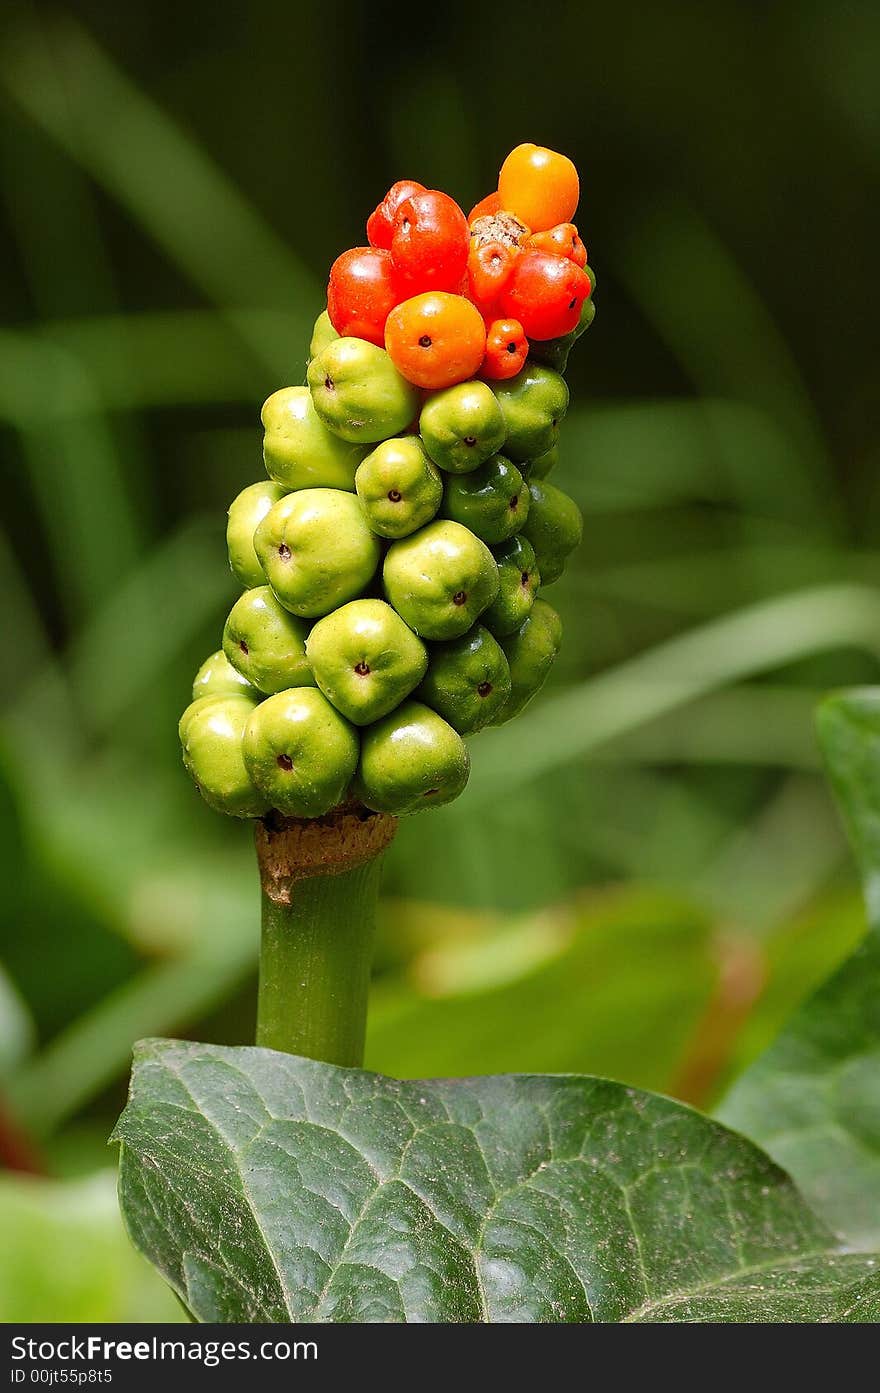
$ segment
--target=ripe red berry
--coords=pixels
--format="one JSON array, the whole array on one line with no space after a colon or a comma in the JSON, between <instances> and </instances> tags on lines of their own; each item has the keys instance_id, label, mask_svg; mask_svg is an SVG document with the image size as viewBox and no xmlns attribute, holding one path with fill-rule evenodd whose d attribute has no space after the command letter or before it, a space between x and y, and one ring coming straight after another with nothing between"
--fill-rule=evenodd
<instances>
[{"instance_id":1,"label":"ripe red berry","mask_svg":"<svg viewBox=\"0 0 880 1393\"><path fill-rule=\"evenodd\" d=\"M395 268L406 281L410 296L431 290L456 291L466 273L469 239L467 222L461 209L449 196L439 191L432 190L414 194L399 205L395 216L391 245L391 255Z\"/></svg>"},{"instance_id":2,"label":"ripe red berry","mask_svg":"<svg viewBox=\"0 0 880 1393\"><path fill-rule=\"evenodd\" d=\"M488 380L505 380L516 375L524 365L528 353L529 345L522 326L516 319L499 319L492 322L488 327L485 356L481 368L481 375Z\"/></svg>"},{"instance_id":3,"label":"ripe red berry","mask_svg":"<svg viewBox=\"0 0 880 1393\"><path fill-rule=\"evenodd\" d=\"M497 240L471 244L468 257L468 281L467 294L485 317L494 318L499 296L510 279L519 250Z\"/></svg>"},{"instance_id":4,"label":"ripe red berry","mask_svg":"<svg viewBox=\"0 0 880 1393\"><path fill-rule=\"evenodd\" d=\"M528 240L528 245L533 248L570 259L578 266L584 267L587 261L587 251L575 225L571 223L562 223L546 231L532 234Z\"/></svg>"},{"instance_id":5,"label":"ripe red berry","mask_svg":"<svg viewBox=\"0 0 880 1393\"><path fill-rule=\"evenodd\" d=\"M385 197L370 216L366 226L368 240L371 246L384 249L390 249L395 215L401 203L413 194L425 191L424 185L416 181L402 180L395 183L389 190Z\"/></svg>"},{"instance_id":6,"label":"ripe red berry","mask_svg":"<svg viewBox=\"0 0 880 1393\"><path fill-rule=\"evenodd\" d=\"M546 340L562 336L572 331L577 325L583 303L591 292L589 276L571 260L535 249L525 249L518 258L509 281L502 292L499 302L506 317L518 319L529 339Z\"/></svg>"},{"instance_id":7,"label":"ripe red berry","mask_svg":"<svg viewBox=\"0 0 880 1393\"><path fill-rule=\"evenodd\" d=\"M380 346L384 345L385 323L389 313L402 297L389 251L368 247L348 250L338 257L331 270L328 288L328 314L334 329L343 337L355 336Z\"/></svg>"}]
</instances>

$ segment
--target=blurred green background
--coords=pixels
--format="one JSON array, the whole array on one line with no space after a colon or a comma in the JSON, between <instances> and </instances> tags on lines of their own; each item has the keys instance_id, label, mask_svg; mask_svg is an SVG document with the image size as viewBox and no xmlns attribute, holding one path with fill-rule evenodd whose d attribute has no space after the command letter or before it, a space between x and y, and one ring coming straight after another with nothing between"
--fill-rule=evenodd
<instances>
[{"instance_id":1,"label":"blurred green background","mask_svg":"<svg viewBox=\"0 0 880 1393\"><path fill-rule=\"evenodd\" d=\"M398 1075L525 1070L600 1072L708 1106L862 931L855 881L818 761L810 714L818 692L880 674L880 524L876 246L880 237L880 8L873 3L694 1L486 10L330 0L320 6L95 1L69 6L7 5L0 40L0 176L3 194L0 395L4 466L0 577L5 648L0 794L3 901L0 917L0 1319L172 1319L172 1299L129 1249L116 1214L108 1133L122 1104L132 1040L164 1032L233 1043L252 1039L259 904L249 829L210 814L180 769L175 721L236 592L224 562L224 513L231 496L261 474L259 404L275 388L302 379L306 346L331 258L363 238L363 221L391 181L406 174L470 202L489 191L505 151L525 138L567 150L582 171L581 229L599 278L596 323L575 351L559 478L586 512L585 544L551 598L566 620L565 648L550 688L520 721L475 740L472 785L455 806L405 823L388 858L367 1064Z\"/></svg>"}]
</instances>

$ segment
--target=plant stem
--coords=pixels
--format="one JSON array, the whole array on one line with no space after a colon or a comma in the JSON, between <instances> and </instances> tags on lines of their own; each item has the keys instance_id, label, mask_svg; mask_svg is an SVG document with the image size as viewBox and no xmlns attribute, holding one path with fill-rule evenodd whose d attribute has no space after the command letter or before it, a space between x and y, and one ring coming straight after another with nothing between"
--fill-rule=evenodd
<instances>
[{"instance_id":1,"label":"plant stem","mask_svg":"<svg viewBox=\"0 0 880 1393\"><path fill-rule=\"evenodd\" d=\"M363 1060L367 1002L382 854L397 827L394 819L363 812L345 811L308 822L282 821L258 825L256 838L263 896L257 1035L257 1045L341 1065L360 1066Z\"/></svg>"}]
</instances>

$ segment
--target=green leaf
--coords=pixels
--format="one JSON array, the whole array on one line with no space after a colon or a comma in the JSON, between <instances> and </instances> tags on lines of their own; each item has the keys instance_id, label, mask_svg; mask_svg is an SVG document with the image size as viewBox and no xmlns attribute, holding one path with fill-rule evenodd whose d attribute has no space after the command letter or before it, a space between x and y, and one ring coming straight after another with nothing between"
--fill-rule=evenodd
<instances>
[{"instance_id":1,"label":"green leaf","mask_svg":"<svg viewBox=\"0 0 880 1393\"><path fill-rule=\"evenodd\" d=\"M459 1075L479 1060L481 1070L531 1072L578 1071L626 1080L642 1087L670 1090L689 1042L717 987L719 971L708 918L679 898L658 892L628 892L583 897L572 906L510 922L456 941L449 911L444 934L417 957L406 982L376 987L368 1026L367 1063L392 1076Z\"/></svg>"},{"instance_id":2,"label":"green leaf","mask_svg":"<svg viewBox=\"0 0 880 1393\"><path fill-rule=\"evenodd\" d=\"M732 1321L860 1321L880 1318L878 1259L842 1253L783 1173L748 1141L672 1101L602 1080L578 1076L514 1076L406 1083L255 1048L230 1048L151 1040L137 1047L130 1101L115 1131L121 1146L120 1194L131 1237L201 1321L439 1322Z\"/></svg>"},{"instance_id":3,"label":"green leaf","mask_svg":"<svg viewBox=\"0 0 880 1393\"><path fill-rule=\"evenodd\" d=\"M39 1322L49 1319L59 1322L161 1322L181 1320L180 1306L128 1242L117 1209L114 1173L107 1170L70 1182L11 1176L0 1177L0 1230L3 1234L3 1260L0 1264L0 1320L6 1323Z\"/></svg>"},{"instance_id":4,"label":"green leaf","mask_svg":"<svg viewBox=\"0 0 880 1393\"><path fill-rule=\"evenodd\" d=\"M752 1136L793 1175L812 1205L851 1246L868 1249L880 1243L880 689L855 689L829 699L819 708L818 725L823 749L863 877L870 931L860 948L795 1015L776 1042L738 1080L720 1108L721 1119Z\"/></svg>"}]
</instances>

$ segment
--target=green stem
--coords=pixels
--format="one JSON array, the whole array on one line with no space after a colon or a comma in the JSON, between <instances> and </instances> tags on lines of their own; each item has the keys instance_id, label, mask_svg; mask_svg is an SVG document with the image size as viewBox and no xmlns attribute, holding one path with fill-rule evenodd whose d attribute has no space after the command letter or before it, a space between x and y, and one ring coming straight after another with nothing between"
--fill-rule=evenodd
<instances>
[{"instance_id":1,"label":"green stem","mask_svg":"<svg viewBox=\"0 0 880 1393\"><path fill-rule=\"evenodd\" d=\"M367 1004L382 854L395 829L393 819L343 813L314 823L287 823L278 828L258 828L257 841L263 896L257 1035L259 1045L344 1066L361 1066L363 1057Z\"/></svg>"}]
</instances>

